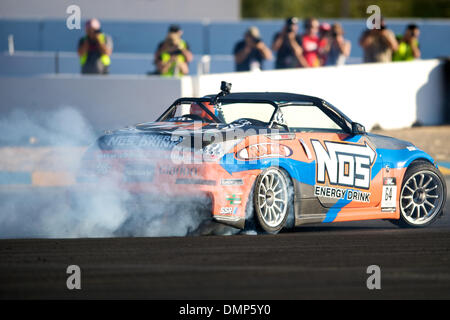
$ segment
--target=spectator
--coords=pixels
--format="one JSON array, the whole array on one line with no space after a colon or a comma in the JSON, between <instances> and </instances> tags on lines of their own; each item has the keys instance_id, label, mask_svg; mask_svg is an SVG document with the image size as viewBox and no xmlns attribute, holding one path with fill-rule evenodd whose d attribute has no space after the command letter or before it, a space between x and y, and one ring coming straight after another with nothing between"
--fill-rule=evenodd
<instances>
[{"instance_id":1,"label":"spectator","mask_svg":"<svg viewBox=\"0 0 450 320\"><path fill-rule=\"evenodd\" d=\"M326 58L325 65L329 66L336 65L344 65L347 58L350 54L351 48L351 42L343 38L344 33L341 24L335 22L331 29L331 35L326 50L327 53Z\"/></svg>"},{"instance_id":2,"label":"spectator","mask_svg":"<svg viewBox=\"0 0 450 320\"><path fill-rule=\"evenodd\" d=\"M193 56L186 41L182 39L183 32L179 25L171 25L169 28L168 33L165 40L160 43L155 54L155 58L154 63L157 69L157 73L163 76L179 76L189 74L189 68L188 64L193 60Z\"/></svg>"},{"instance_id":3,"label":"spectator","mask_svg":"<svg viewBox=\"0 0 450 320\"><path fill-rule=\"evenodd\" d=\"M236 67L236 71L263 70L263 61L266 60L272 59L272 55L271 51L264 43L260 37L259 29L256 27L250 27L244 35L244 39L236 44L234 50L234 54Z\"/></svg>"},{"instance_id":4,"label":"spectator","mask_svg":"<svg viewBox=\"0 0 450 320\"><path fill-rule=\"evenodd\" d=\"M319 26L319 21L314 18L309 18L305 20L304 25L305 33L302 35L301 40L303 52L304 57L309 67L316 67L320 66L319 53L319 48L320 40L318 36Z\"/></svg>"},{"instance_id":5,"label":"spectator","mask_svg":"<svg viewBox=\"0 0 450 320\"><path fill-rule=\"evenodd\" d=\"M281 32L278 32L275 36L272 45L272 50L277 53L276 61L275 66L276 69L293 68L300 67L307 67L308 65L303 55L303 50L301 46L301 37L297 34L298 30L298 18L292 17L288 19L287 18L286 23Z\"/></svg>"},{"instance_id":6,"label":"spectator","mask_svg":"<svg viewBox=\"0 0 450 320\"><path fill-rule=\"evenodd\" d=\"M375 26L371 29L365 31L362 35L360 39L360 45L363 49L364 53L364 62L388 62L392 61L392 53L397 50L398 45L394 33L386 27L385 23L384 18L381 18L380 24L380 28L378 30Z\"/></svg>"},{"instance_id":7,"label":"spectator","mask_svg":"<svg viewBox=\"0 0 450 320\"><path fill-rule=\"evenodd\" d=\"M393 61L406 61L413 60L417 58L420 58L421 54L419 47L419 43L418 40L420 33L419 27L415 24L409 24L406 29L403 36L397 36L398 43L398 49L394 52L393 57Z\"/></svg>"},{"instance_id":8,"label":"spectator","mask_svg":"<svg viewBox=\"0 0 450 320\"><path fill-rule=\"evenodd\" d=\"M85 28L86 36L80 39L78 46L78 54L80 58L81 70L81 74L109 74L110 56L112 54L113 44L111 37L105 34L101 31L101 24L96 18L86 21Z\"/></svg>"},{"instance_id":9,"label":"spectator","mask_svg":"<svg viewBox=\"0 0 450 320\"><path fill-rule=\"evenodd\" d=\"M331 25L325 22L320 25L319 32L319 57L320 65L325 65L328 52L328 47L331 40Z\"/></svg>"}]
</instances>

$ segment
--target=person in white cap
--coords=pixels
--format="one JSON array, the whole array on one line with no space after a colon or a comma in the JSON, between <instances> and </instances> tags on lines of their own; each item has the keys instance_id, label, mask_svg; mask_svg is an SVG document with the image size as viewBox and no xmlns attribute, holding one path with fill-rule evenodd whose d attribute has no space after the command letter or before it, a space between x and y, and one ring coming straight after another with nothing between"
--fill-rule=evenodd
<instances>
[{"instance_id":1,"label":"person in white cap","mask_svg":"<svg viewBox=\"0 0 450 320\"><path fill-rule=\"evenodd\" d=\"M100 21L94 18L87 21L85 25L85 29L86 35L80 39L78 46L78 54L80 58L81 72L83 74L108 74L111 61L110 56L113 50L113 43L111 37L105 34L101 31L101 26Z\"/></svg>"}]
</instances>

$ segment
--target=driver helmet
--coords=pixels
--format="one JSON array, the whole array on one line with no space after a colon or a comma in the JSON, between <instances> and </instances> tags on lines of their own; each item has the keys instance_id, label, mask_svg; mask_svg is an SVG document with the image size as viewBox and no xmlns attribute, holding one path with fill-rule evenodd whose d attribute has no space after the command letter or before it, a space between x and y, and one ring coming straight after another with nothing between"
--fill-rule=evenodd
<instances>
[{"instance_id":1,"label":"driver helmet","mask_svg":"<svg viewBox=\"0 0 450 320\"><path fill-rule=\"evenodd\" d=\"M200 105L196 103L192 103L190 107L190 114L193 114L199 116L203 119L207 120L214 121L213 119ZM214 106L210 103L208 102L203 102L204 107L208 109L212 114L215 114Z\"/></svg>"}]
</instances>

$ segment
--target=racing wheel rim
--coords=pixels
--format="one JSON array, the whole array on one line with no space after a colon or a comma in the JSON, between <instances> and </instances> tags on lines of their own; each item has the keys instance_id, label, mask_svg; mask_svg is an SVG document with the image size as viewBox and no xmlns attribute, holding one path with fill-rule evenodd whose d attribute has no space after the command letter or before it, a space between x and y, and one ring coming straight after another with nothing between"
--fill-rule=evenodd
<instances>
[{"instance_id":1,"label":"racing wheel rim","mask_svg":"<svg viewBox=\"0 0 450 320\"><path fill-rule=\"evenodd\" d=\"M272 228L276 228L283 222L287 212L288 200L288 190L286 180L283 174L279 170L271 169L266 172L260 180L258 187L258 194L257 205L260 212L260 216L266 225Z\"/></svg>"},{"instance_id":2,"label":"racing wheel rim","mask_svg":"<svg viewBox=\"0 0 450 320\"><path fill-rule=\"evenodd\" d=\"M436 173L429 171L419 171L411 176L404 184L401 191L400 202L400 206L403 217L411 224L416 225L422 225L427 223L430 221L439 213L443 203L443 185L441 180Z\"/></svg>"}]
</instances>

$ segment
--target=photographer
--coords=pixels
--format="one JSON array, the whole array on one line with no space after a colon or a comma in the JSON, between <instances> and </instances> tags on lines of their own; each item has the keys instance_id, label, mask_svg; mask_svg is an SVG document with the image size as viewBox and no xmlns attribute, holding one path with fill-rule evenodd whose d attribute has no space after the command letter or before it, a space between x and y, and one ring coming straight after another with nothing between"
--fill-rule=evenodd
<instances>
[{"instance_id":1,"label":"photographer","mask_svg":"<svg viewBox=\"0 0 450 320\"><path fill-rule=\"evenodd\" d=\"M81 74L109 74L110 56L112 53L113 43L111 37L101 32L101 26L99 20L95 19L91 19L86 22L85 26L86 36L80 39L78 46L78 54L80 58L81 70Z\"/></svg>"},{"instance_id":2,"label":"photographer","mask_svg":"<svg viewBox=\"0 0 450 320\"><path fill-rule=\"evenodd\" d=\"M276 61L275 65L276 69L292 68L301 67L308 67L308 64L305 59L303 55L303 50L301 46L301 37L297 34L298 30L298 18L292 17L288 19L287 18L286 23L281 32L279 32L275 35L274 40L272 44L272 50L277 53Z\"/></svg>"},{"instance_id":3,"label":"photographer","mask_svg":"<svg viewBox=\"0 0 450 320\"><path fill-rule=\"evenodd\" d=\"M263 61L272 59L272 55L271 51L264 43L261 39L259 31L257 27L251 27L245 32L244 39L236 44L234 49L235 65L236 71L244 71L263 70Z\"/></svg>"},{"instance_id":4,"label":"photographer","mask_svg":"<svg viewBox=\"0 0 450 320\"><path fill-rule=\"evenodd\" d=\"M351 47L351 42L343 38L344 32L342 26L338 23L334 23L331 28L331 33L327 45L325 49L326 53L326 57L325 64L327 66L340 65L344 65L347 57L350 55Z\"/></svg>"},{"instance_id":5,"label":"photographer","mask_svg":"<svg viewBox=\"0 0 450 320\"><path fill-rule=\"evenodd\" d=\"M159 44L155 56L154 64L156 65L157 73L162 76L181 76L189 73L189 68L188 63L192 61L193 57L188 45L182 38L183 31L181 29L178 25L170 25L167 36L165 40Z\"/></svg>"},{"instance_id":6,"label":"photographer","mask_svg":"<svg viewBox=\"0 0 450 320\"><path fill-rule=\"evenodd\" d=\"M419 46L419 41L418 41L420 33L419 27L415 24L409 24L406 29L403 36L397 36L398 42L399 43L398 48L393 55L393 61L408 61L420 58L421 54Z\"/></svg>"},{"instance_id":7,"label":"photographer","mask_svg":"<svg viewBox=\"0 0 450 320\"><path fill-rule=\"evenodd\" d=\"M365 31L362 35L360 39L360 45L363 49L364 53L364 62L392 62L392 53L397 50L398 44L394 34L391 30L387 29L385 23L384 18L381 18L380 24L380 28L378 30L375 26L371 29Z\"/></svg>"}]
</instances>

